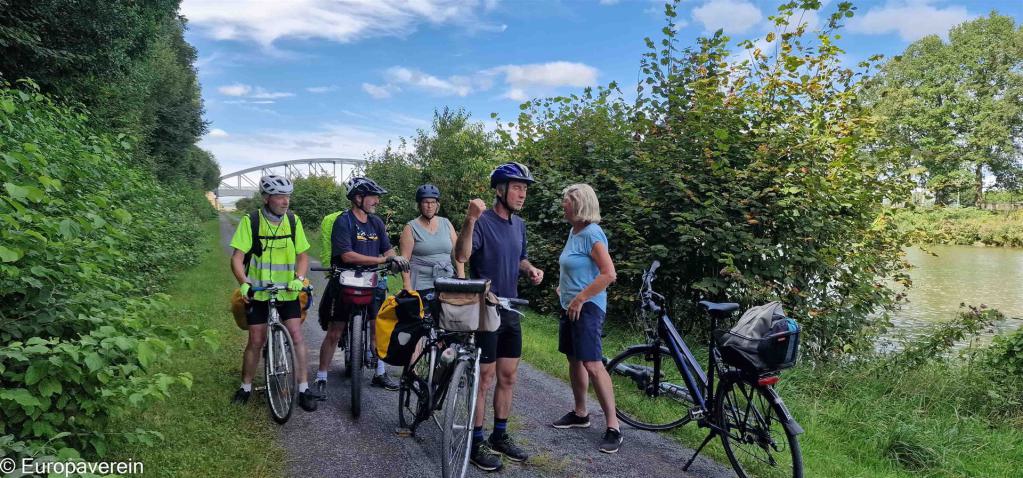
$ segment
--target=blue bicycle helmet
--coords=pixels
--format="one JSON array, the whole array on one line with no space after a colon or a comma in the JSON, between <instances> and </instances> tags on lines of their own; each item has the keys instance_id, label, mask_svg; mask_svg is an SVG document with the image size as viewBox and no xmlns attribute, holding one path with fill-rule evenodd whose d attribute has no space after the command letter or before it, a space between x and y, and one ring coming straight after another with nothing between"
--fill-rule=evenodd
<instances>
[{"instance_id":1,"label":"blue bicycle helmet","mask_svg":"<svg viewBox=\"0 0 1023 478\"><path fill-rule=\"evenodd\" d=\"M441 195L440 191L435 185L431 184L423 184L417 188L415 198L416 196L416 203L420 202L424 199L430 198L439 199Z\"/></svg>"},{"instance_id":2,"label":"blue bicycle helmet","mask_svg":"<svg viewBox=\"0 0 1023 478\"><path fill-rule=\"evenodd\" d=\"M356 195L375 195L380 196L388 193L388 191L380 186L374 181L371 179L363 177L352 177L347 183L347 192L346 196L350 201Z\"/></svg>"},{"instance_id":3,"label":"blue bicycle helmet","mask_svg":"<svg viewBox=\"0 0 1023 478\"><path fill-rule=\"evenodd\" d=\"M506 183L512 181L519 181L531 184L535 182L534 177L526 166L520 163L514 162L507 162L497 167L490 175L490 184L492 189L499 184Z\"/></svg>"}]
</instances>

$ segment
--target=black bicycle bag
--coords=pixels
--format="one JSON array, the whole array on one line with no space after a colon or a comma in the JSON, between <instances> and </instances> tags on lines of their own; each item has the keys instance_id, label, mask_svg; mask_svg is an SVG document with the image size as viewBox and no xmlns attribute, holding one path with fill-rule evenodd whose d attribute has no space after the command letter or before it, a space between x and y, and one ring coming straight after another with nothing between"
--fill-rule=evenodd
<instances>
[{"instance_id":1,"label":"black bicycle bag","mask_svg":"<svg viewBox=\"0 0 1023 478\"><path fill-rule=\"evenodd\" d=\"M780 302L772 302L767 304L751 308L744 313L735 326L726 332L716 334L719 347L724 361L746 372L760 374L774 372L793 367L797 361L801 328L795 320L785 315Z\"/></svg>"}]
</instances>

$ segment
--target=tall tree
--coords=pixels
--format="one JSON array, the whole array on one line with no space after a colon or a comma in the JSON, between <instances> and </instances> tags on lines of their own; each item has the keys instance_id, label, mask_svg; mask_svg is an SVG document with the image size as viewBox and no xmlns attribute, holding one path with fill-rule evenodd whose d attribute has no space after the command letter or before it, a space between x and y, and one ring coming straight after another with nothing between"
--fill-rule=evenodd
<instances>
[{"instance_id":1,"label":"tall tree","mask_svg":"<svg viewBox=\"0 0 1023 478\"><path fill-rule=\"evenodd\" d=\"M1016 26L1012 18L992 12L989 16L964 23L952 29L947 42L932 34L910 45L903 54L887 62L869 89L875 108L883 117L882 124L886 137L898 148L909 165L927 168L923 180L934 190L939 203L947 204L955 199L963 184L964 172L973 176L971 202L983 203L983 184L985 175L993 175L1001 188L1019 189L1018 177L1023 170L1023 27Z\"/></svg>"}]
</instances>

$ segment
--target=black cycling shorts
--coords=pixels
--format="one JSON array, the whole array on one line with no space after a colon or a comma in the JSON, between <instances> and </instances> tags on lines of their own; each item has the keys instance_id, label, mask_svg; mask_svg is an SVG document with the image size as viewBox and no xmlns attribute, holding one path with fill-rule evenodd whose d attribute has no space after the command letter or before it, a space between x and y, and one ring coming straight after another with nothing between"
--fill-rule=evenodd
<instances>
[{"instance_id":1,"label":"black cycling shorts","mask_svg":"<svg viewBox=\"0 0 1023 478\"><path fill-rule=\"evenodd\" d=\"M269 301L262 301L250 300L247 309L246 317L248 326L259 325L268 323L269 315ZM298 299L291 301L278 301L275 307L279 314L281 321L301 318L301 306Z\"/></svg>"},{"instance_id":2,"label":"black cycling shorts","mask_svg":"<svg viewBox=\"0 0 1023 478\"><path fill-rule=\"evenodd\" d=\"M501 324L496 332L476 332L476 344L481 350L480 363L495 363L497 358L520 358L522 350L522 335L519 315L514 312L501 310Z\"/></svg>"}]
</instances>

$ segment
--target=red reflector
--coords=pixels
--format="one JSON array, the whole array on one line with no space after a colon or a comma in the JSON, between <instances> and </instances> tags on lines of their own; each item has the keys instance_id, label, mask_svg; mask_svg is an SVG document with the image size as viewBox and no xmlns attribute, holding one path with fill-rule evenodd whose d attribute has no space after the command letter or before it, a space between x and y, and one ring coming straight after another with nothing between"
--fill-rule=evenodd
<instances>
[{"instance_id":1,"label":"red reflector","mask_svg":"<svg viewBox=\"0 0 1023 478\"><path fill-rule=\"evenodd\" d=\"M761 386L769 386L774 385L780 381L780 376L771 376L769 377L763 377L758 379L758 384Z\"/></svg>"}]
</instances>

